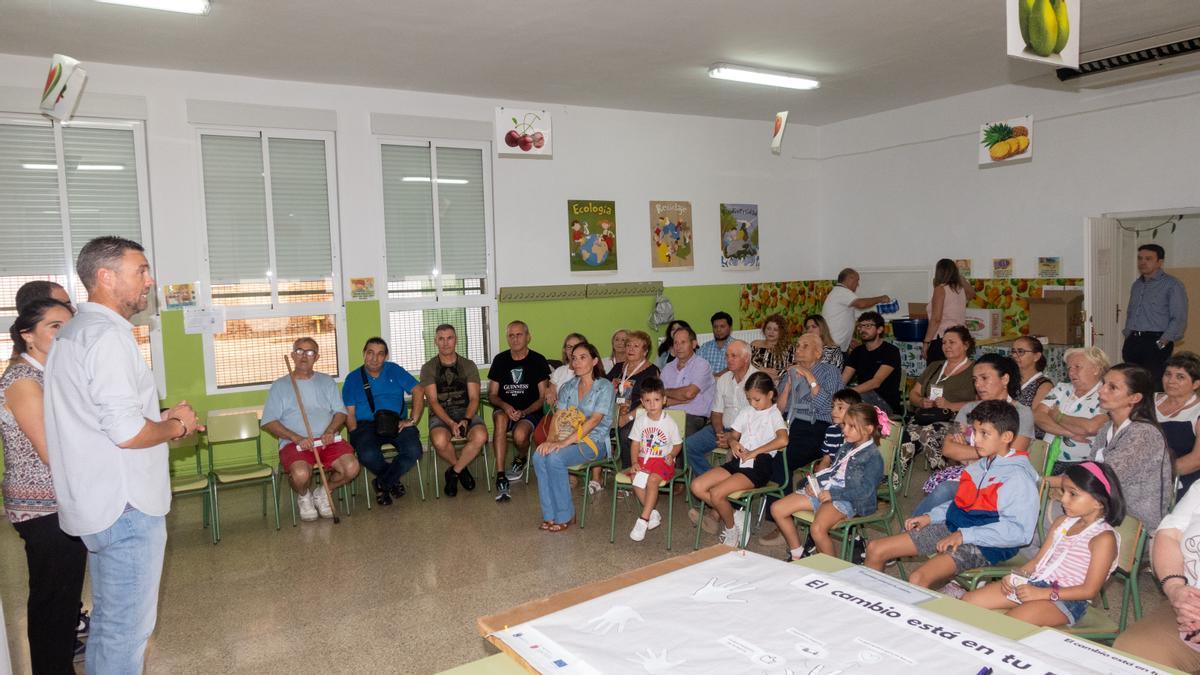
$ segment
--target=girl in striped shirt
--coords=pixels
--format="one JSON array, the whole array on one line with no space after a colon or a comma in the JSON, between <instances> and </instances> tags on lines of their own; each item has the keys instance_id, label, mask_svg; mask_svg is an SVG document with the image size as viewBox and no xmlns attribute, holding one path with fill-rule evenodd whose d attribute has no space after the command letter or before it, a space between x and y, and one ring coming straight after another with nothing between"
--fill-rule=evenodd
<instances>
[{"instance_id":1,"label":"girl in striped shirt","mask_svg":"<svg viewBox=\"0 0 1200 675\"><path fill-rule=\"evenodd\" d=\"M1115 568L1120 542L1114 527L1124 521L1125 507L1118 479L1111 469L1102 463L1087 461L1071 466L1064 472L1061 501L1065 513L1054 522L1051 533L1035 558L998 581L966 594L962 600L990 609L1006 610L1010 616L1038 626L1073 625L1083 617L1090 600L1096 596Z\"/></svg>"}]
</instances>

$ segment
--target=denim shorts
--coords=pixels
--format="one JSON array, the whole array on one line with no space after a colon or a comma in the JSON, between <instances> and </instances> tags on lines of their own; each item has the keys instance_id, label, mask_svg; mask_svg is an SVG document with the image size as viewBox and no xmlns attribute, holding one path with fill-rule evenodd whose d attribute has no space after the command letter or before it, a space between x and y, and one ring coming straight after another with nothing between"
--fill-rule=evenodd
<instances>
[{"instance_id":1,"label":"denim shorts","mask_svg":"<svg viewBox=\"0 0 1200 675\"><path fill-rule=\"evenodd\" d=\"M843 500L833 500L829 503L846 518L850 518L854 517L854 509L850 502ZM812 506L812 510L814 514L819 510L822 504L818 497L811 496L806 493Z\"/></svg>"},{"instance_id":2,"label":"denim shorts","mask_svg":"<svg viewBox=\"0 0 1200 675\"><path fill-rule=\"evenodd\" d=\"M1051 602L1067 617L1068 622L1067 626L1073 626L1083 617L1087 610L1089 602L1085 600L1061 600ZM1051 584L1049 582L1038 580L1029 581L1030 585L1040 588L1050 588Z\"/></svg>"}]
</instances>

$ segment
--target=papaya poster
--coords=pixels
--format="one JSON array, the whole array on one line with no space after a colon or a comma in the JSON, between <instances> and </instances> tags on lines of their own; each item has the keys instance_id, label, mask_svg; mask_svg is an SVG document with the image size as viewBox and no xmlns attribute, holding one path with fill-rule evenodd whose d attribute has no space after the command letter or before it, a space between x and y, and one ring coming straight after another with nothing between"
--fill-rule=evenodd
<instances>
[{"instance_id":1,"label":"papaya poster","mask_svg":"<svg viewBox=\"0 0 1200 675\"><path fill-rule=\"evenodd\" d=\"M978 159L979 167L985 167L1028 162L1033 158L1033 126L1032 115L1010 119L984 123L980 128Z\"/></svg>"},{"instance_id":2,"label":"papaya poster","mask_svg":"<svg viewBox=\"0 0 1200 675\"><path fill-rule=\"evenodd\" d=\"M652 268L679 268L690 269L694 267L691 203L686 201L650 201L650 239Z\"/></svg>"},{"instance_id":3,"label":"papaya poster","mask_svg":"<svg viewBox=\"0 0 1200 675\"><path fill-rule=\"evenodd\" d=\"M1007 53L1009 57L1044 63L1057 67L1079 69L1079 55L1080 0L1007 0Z\"/></svg>"},{"instance_id":4,"label":"papaya poster","mask_svg":"<svg viewBox=\"0 0 1200 675\"><path fill-rule=\"evenodd\" d=\"M575 272L604 271L617 271L615 202L596 200L568 200L568 235L570 262L570 271Z\"/></svg>"},{"instance_id":5,"label":"papaya poster","mask_svg":"<svg viewBox=\"0 0 1200 675\"><path fill-rule=\"evenodd\" d=\"M755 270L759 269L759 235L758 206L754 204L720 204L721 267L724 269Z\"/></svg>"}]
</instances>

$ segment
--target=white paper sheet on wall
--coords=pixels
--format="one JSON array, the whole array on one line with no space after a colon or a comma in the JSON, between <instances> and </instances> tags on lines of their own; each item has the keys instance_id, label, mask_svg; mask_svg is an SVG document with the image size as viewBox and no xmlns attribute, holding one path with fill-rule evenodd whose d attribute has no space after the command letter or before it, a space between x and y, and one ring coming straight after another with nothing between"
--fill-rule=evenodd
<instances>
[{"instance_id":1,"label":"white paper sheet on wall","mask_svg":"<svg viewBox=\"0 0 1200 675\"><path fill-rule=\"evenodd\" d=\"M221 334L225 332L226 308L220 305L210 307L200 308L187 308L183 310L184 316L184 333L189 334Z\"/></svg>"}]
</instances>

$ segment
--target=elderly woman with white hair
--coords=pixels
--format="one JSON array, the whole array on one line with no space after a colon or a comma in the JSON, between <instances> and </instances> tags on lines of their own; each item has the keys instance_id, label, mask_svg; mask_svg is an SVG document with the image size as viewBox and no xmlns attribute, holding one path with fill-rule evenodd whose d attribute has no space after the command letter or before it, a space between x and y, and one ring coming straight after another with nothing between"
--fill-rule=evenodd
<instances>
[{"instance_id":1,"label":"elderly woman with white hair","mask_svg":"<svg viewBox=\"0 0 1200 675\"><path fill-rule=\"evenodd\" d=\"M1106 412L1101 409L1099 396L1103 377L1110 365L1108 357L1099 347L1092 347L1069 349L1064 356L1068 371L1068 381L1057 384L1034 408L1035 425L1045 433L1044 439L1051 447L1050 457L1057 457L1053 472L1057 476L1068 464L1087 460L1095 435L1108 420ZM1054 449L1055 444L1059 446L1057 456Z\"/></svg>"}]
</instances>

